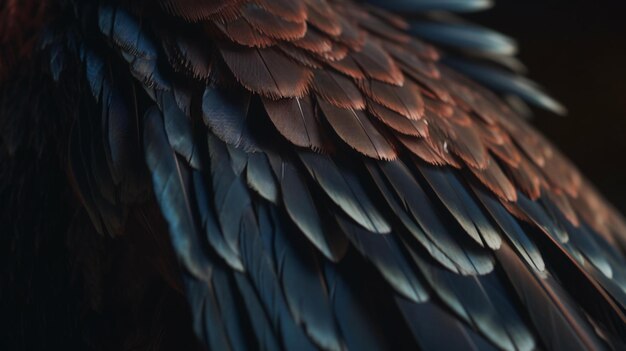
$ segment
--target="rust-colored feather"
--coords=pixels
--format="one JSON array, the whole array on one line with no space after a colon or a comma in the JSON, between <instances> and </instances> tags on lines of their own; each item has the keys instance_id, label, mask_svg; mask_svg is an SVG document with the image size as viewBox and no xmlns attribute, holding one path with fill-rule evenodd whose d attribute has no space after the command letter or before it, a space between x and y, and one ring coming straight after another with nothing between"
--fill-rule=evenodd
<instances>
[{"instance_id":1,"label":"rust-colored feather","mask_svg":"<svg viewBox=\"0 0 626 351\"><path fill-rule=\"evenodd\" d=\"M404 116L409 119L416 120L420 119L424 113L424 104L419 90L416 85L409 81L407 81L401 86L392 85L374 80L362 83L362 89L367 96L376 102Z\"/></svg>"},{"instance_id":2,"label":"rust-colored feather","mask_svg":"<svg viewBox=\"0 0 626 351\"><path fill-rule=\"evenodd\" d=\"M352 53L351 56L368 77L389 84L400 86L404 83L404 76L395 62L380 46L380 45L371 40L368 40L360 51Z\"/></svg>"},{"instance_id":3,"label":"rust-colored feather","mask_svg":"<svg viewBox=\"0 0 626 351\"><path fill-rule=\"evenodd\" d=\"M413 120L407 118L371 100L368 100L368 111L371 113L384 123L399 133L420 137L428 137L428 125L425 119Z\"/></svg>"},{"instance_id":4,"label":"rust-colored feather","mask_svg":"<svg viewBox=\"0 0 626 351\"><path fill-rule=\"evenodd\" d=\"M365 100L358 88L352 80L342 75L329 70L322 69L314 71L313 88L318 96L324 100L340 108L350 108L360 110L365 109Z\"/></svg>"},{"instance_id":5,"label":"rust-colored feather","mask_svg":"<svg viewBox=\"0 0 626 351\"><path fill-rule=\"evenodd\" d=\"M288 21L295 22L304 22L307 18L307 14L305 5L303 1L283 0L254 0L255 3L264 9L268 12L274 15L282 18Z\"/></svg>"},{"instance_id":6,"label":"rust-colored feather","mask_svg":"<svg viewBox=\"0 0 626 351\"><path fill-rule=\"evenodd\" d=\"M354 149L370 157L389 160L396 158L396 153L393 147L389 142L376 128L369 120L366 114L362 111L350 109L341 109L323 101L317 101L326 119L337 134L344 142Z\"/></svg>"},{"instance_id":7,"label":"rust-colored feather","mask_svg":"<svg viewBox=\"0 0 626 351\"><path fill-rule=\"evenodd\" d=\"M486 169L480 169L469 167L473 174L489 189L500 198L507 201L513 202L517 200L517 196L516 189L497 163L494 159L490 158L489 157Z\"/></svg>"},{"instance_id":8,"label":"rust-colored feather","mask_svg":"<svg viewBox=\"0 0 626 351\"><path fill-rule=\"evenodd\" d=\"M259 7L251 5L247 5L242 11L243 16L248 23L259 32L275 39L291 41L304 37L307 30L306 22L293 22L280 17L280 16L272 14Z\"/></svg>"},{"instance_id":9,"label":"rust-colored feather","mask_svg":"<svg viewBox=\"0 0 626 351\"><path fill-rule=\"evenodd\" d=\"M247 89L264 96L276 99L287 97L302 97L307 93L312 77L312 73L309 69L298 64L286 57L275 49L254 49L225 45L220 47L222 57L238 81Z\"/></svg>"},{"instance_id":10,"label":"rust-colored feather","mask_svg":"<svg viewBox=\"0 0 626 351\"><path fill-rule=\"evenodd\" d=\"M274 44L275 40L262 34L256 30L244 19L240 17L232 21L223 23L219 22L216 22L216 26L229 38L235 43L251 47L266 47Z\"/></svg>"},{"instance_id":11,"label":"rust-colored feather","mask_svg":"<svg viewBox=\"0 0 626 351\"><path fill-rule=\"evenodd\" d=\"M323 150L323 145L319 123L316 118L310 98L306 96L302 98L295 98L276 100L264 98L263 103L267 113L274 125L281 134L291 142L299 146L311 148L317 150Z\"/></svg>"}]
</instances>

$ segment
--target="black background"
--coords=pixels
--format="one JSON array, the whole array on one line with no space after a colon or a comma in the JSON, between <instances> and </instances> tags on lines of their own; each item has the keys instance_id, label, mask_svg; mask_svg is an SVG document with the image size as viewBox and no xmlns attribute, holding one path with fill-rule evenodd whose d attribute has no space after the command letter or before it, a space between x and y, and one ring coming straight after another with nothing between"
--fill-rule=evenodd
<instances>
[{"instance_id":1,"label":"black background","mask_svg":"<svg viewBox=\"0 0 626 351\"><path fill-rule=\"evenodd\" d=\"M569 114L564 117L538 111L532 123L541 130L567 155L613 204L626 214L626 1L616 0L497 0L494 8L488 11L467 16L471 20L495 29L516 39L520 48L519 56L529 69L529 77L544 86L548 91L568 108Z\"/></svg>"}]
</instances>

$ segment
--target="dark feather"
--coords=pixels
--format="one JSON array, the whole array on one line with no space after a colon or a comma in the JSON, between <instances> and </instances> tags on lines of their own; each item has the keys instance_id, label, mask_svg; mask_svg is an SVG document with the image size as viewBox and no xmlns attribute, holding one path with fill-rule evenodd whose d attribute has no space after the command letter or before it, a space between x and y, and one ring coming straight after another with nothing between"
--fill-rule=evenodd
<instances>
[{"instance_id":1,"label":"dark feather","mask_svg":"<svg viewBox=\"0 0 626 351\"><path fill-rule=\"evenodd\" d=\"M341 342L330 304L329 298L318 257L309 245L299 245L296 239L299 233L293 232L288 234L276 212L264 207L258 211L258 217L267 216L267 230L273 232L273 246L278 277L280 278L287 303L296 323L302 327L318 346L328 350L342 350ZM258 220L261 224L262 217Z\"/></svg>"},{"instance_id":2,"label":"dark feather","mask_svg":"<svg viewBox=\"0 0 626 351\"><path fill-rule=\"evenodd\" d=\"M352 174L348 170L342 169L329 157L308 152L300 152L299 156L309 172L311 176L330 198L337 205L356 222L371 232L376 233L388 233L392 230L390 226L371 201L362 185L356 176Z\"/></svg>"},{"instance_id":3,"label":"dark feather","mask_svg":"<svg viewBox=\"0 0 626 351\"><path fill-rule=\"evenodd\" d=\"M144 117L144 147L146 155L146 161L152 175L154 191L164 217L168 223L171 241L176 253L185 266L194 276L207 281L210 273L210 264L207 260L201 243L192 212L192 206L190 202L188 171L170 147L164 130L162 114L155 108L151 108Z\"/></svg>"},{"instance_id":4,"label":"dark feather","mask_svg":"<svg viewBox=\"0 0 626 351\"><path fill-rule=\"evenodd\" d=\"M482 246L486 246L493 249L498 249L500 245L501 241L498 231L494 228L489 220L482 211L479 205L469 193L466 189L466 185L462 184L458 178L448 169L435 169L429 166L417 163L419 170L429 183L431 187L463 228L472 238Z\"/></svg>"},{"instance_id":5,"label":"dark feather","mask_svg":"<svg viewBox=\"0 0 626 351\"><path fill-rule=\"evenodd\" d=\"M424 104L419 90L416 85L408 81L401 86L396 86L373 80L363 84L363 90L372 100L400 114L408 119L417 120L423 116L424 112Z\"/></svg>"},{"instance_id":6,"label":"dark feather","mask_svg":"<svg viewBox=\"0 0 626 351\"><path fill-rule=\"evenodd\" d=\"M528 268L505 242L496 253L498 259L522 302L525 306L536 329L547 347L554 350L602 350L604 347L589 324L573 305L571 301L560 288L554 279L549 276L540 274Z\"/></svg>"},{"instance_id":7,"label":"dark feather","mask_svg":"<svg viewBox=\"0 0 626 351\"><path fill-rule=\"evenodd\" d=\"M446 224L435 211L432 205L432 201L422 189L406 167L397 160L376 166L368 162L367 167L375 182L387 202L406 228L435 259L452 271L467 275L472 274L485 274L493 270L493 259L484 252L472 250L469 246L465 247L454 238L460 228L456 229L452 226Z\"/></svg>"},{"instance_id":8,"label":"dark feather","mask_svg":"<svg viewBox=\"0 0 626 351\"><path fill-rule=\"evenodd\" d=\"M361 51L351 54L351 56L358 65L369 78L377 80L384 83L400 86L404 83L404 76L395 62L379 45L373 41L366 41L366 42Z\"/></svg>"},{"instance_id":9,"label":"dark feather","mask_svg":"<svg viewBox=\"0 0 626 351\"><path fill-rule=\"evenodd\" d=\"M321 134L321 128L314 112L312 103L309 95L302 98L296 98L275 100L264 98L263 103L267 113L274 125L283 136L296 145L311 148L315 150L324 150Z\"/></svg>"},{"instance_id":10,"label":"dark feather","mask_svg":"<svg viewBox=\"0 0 626 351\"><path fill-rule=\"evenodd\" d=\"M251 95L248 92L240 90L232 90L228 91L222 88L208 86L205 90L202 99L202 115L205 123L220 139L229 144L251 150L257 149L256 140L250 129L248 118Z\"/></svg>"},{"instance_id":11,"label":"dark feather","mask_svg":"<svg viewBox=\"0 0 626 351\"><path fill-rule=\"evenodd\" d=\"M406 258L395 238L397 234L379 235L369 232L347 220L337 216L337 220L341 228L359 252L374 264L381 274L387 281L398 293L412 301L417 302L423 302L428 300L429 296L422 282L418 278L413 270L412 266Z\"/></svg>"},{"instance_id":12,"label":"dark feather","mask_svg":"<svg viewBox=\"0 0 626 351\"><path fill-rule=\"evenodd\" d=\"M286 211L297 226L307 237L326 257L332 261L337 261L340 257L344 247L346 239L341 237L336 233L329 232L322 223L318 209L319 208L314 201L309 189L293 164L276 156L270 161L274 163L274 169L281 187L282 198Z\"/></svg>"},{"instance_id":13,"label":"dark feather","mask_svg":"<svg viewBox=\"0 0 626 351\"><path fill-rule=\"evenodd\" d=\"M349 109L341 109L323 101L317 101L326 119L333 128L339 137L351 147L360 152L368 156L380 159L393 159L397 156L393 147L368 119L367 115L361 111Z\"/></svg>"},{"instance_id":14,"label":"dark feather","mask_svg":"<svg viewBox=\"0 0 626 351\"><path fill-rule=\"evenodd\" d=\"M315 90L317 96L334 105L340 108L361 110L365 108L365 101L356 84L350 79L340 74L327 70L320 69L314 71L313 89Z\"/></svg>"},{"instance_id":15,"label":"dark feather","mask_svg":"<svg viewBox=\"0 0 626 351\"><path fill-rule=\"evenodd\" d=\"M308 91L313 75L309 69L294 62L281 53L276 49L254 49L224 45L219 48L224 60L236 78L246 89L264 96L275 99L289 97L303 97Z\"/></svg>"},{"instance_id":16,"label":"dark feather","mask_svg":"<svg viewBox=\"0 0 626 351\"><path fill-rule=\"evenodd\" d=\"M272 38L282 40L295 40L304 37L307 30L306 24L304 20L296 21L287 20L279 15L275 15L258 6L252 5L244 5L242 11L242 15L251 26L261 33Z\"/></svg>"},{"instance_id":17,"label":"dark feather","mask_svg":"<svg viewBox=\"0 0 626 351\"><path fill-rule=\"evenodd\" d=\"M424 350L435 350L445 345L446 350L462 351L471 350L475 351L484 350L496 350L496 348L482 337L476 333L466 325L437 306L433 303L414 303L401 298L396 298L396 301L419 346Z\"/></svg>"}]
</instances>

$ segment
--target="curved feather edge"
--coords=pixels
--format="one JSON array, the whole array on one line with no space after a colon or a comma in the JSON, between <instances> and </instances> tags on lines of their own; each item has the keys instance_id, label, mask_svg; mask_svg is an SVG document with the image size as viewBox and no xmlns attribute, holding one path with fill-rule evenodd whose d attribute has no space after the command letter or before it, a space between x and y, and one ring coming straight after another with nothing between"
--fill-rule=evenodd
<instances>
[{"instance_id":1,"label":"curved feather edge","mask_svg":"<svg viewBox=\"0 0 626 351\"><path fill-rule=\"evenodd\" d=\"M206 258L195 224L190 201L188 171L170 147L165 132L162 115L155 106L146 112L144 119L144 146L146 162L151 172L154 191L163 215L168 224L171 242L177 255L187 269L195 276L203 280L209 280L210 264Z\"/></svg>"}]
</instances>

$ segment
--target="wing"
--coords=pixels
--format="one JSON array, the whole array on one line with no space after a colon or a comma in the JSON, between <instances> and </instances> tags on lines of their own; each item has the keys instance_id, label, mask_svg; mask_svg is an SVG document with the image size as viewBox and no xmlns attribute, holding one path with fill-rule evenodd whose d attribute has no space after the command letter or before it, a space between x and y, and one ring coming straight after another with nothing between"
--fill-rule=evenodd
<instances>
[{"instance_id":1,"label":"wing","mask_svg":"<svg viewBox=\"0 0 626 351\"><path fill-rule=\"evenodd\" d=\"M81 104L69 142L71 173L84 207L98 231L115 234L124 231L128 208L149 200L158 203L177 259L196 334L211 349L441 349L620 349L626 334L626 275L623 252L626 247L626 226L618 213L609 206L559 151L528 125L502 96L514 95L557 112L562 108L532 84L501 67L515 46L506 39L432 10L466 10L486 6L486 1L397 1L388 3L392 10L420 12L414 23L378 8L342 1L313 0L239 1L160 0L123 3L74 2L67 16L79 18L54 32L72 45L52 39L43 50L53 57L65 52L66 64L51 64L52 77L75 77L64 84L82 84ZM496 88L500 96L476 82Z\"/></svg>"}]
</instances>

